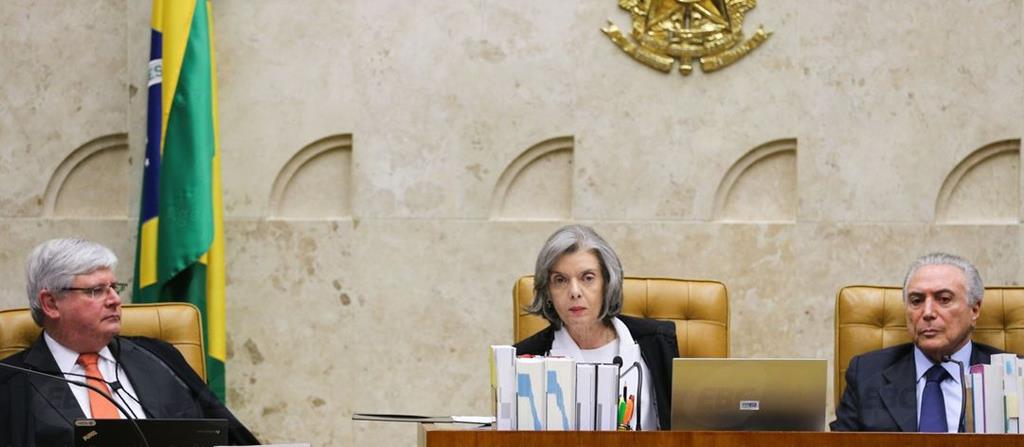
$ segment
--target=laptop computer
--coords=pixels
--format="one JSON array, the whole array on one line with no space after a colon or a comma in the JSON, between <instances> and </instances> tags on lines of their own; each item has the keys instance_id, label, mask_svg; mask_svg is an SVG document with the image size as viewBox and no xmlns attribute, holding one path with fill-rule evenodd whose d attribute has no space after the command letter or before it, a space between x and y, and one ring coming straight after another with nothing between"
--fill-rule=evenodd
<instances>
[{"instance_id":1,"label":"laptop computer","mask_svg":"<svg viewBox=\"0 0 1024 447\"><path fill-rule=\"evenodd\" d=\"M228 444L228 423L226 419L141 419L136 421L146 438L150 447L210 447ZM74 447L131 447L144 445L130 420L120 419L79 419L74 422Z\"/></svg>"},{"instance_id":2,"label":"laptop computer","mask_svg":"<svg viewBox=\"0 0 1024 447\"><path fill-rule=\"evenodd\" d=\"M743 431L824 431L825 425L827 382L827 361L823 359L741 359L677 358L673 361L672 396L672 430Z\"/></svg>"}]
</instances>

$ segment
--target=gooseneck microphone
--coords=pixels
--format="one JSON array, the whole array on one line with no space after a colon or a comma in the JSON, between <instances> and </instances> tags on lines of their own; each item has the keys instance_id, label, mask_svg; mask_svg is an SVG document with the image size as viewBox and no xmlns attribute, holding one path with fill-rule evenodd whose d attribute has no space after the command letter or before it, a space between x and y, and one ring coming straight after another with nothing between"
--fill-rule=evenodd
<instances>
[{"instance_id":1,"label":"gooseneck microphone","mask_svg":"<svg viewBox=\"0 0 1024 447\"><path fill-rule=\"evenodd\" d=\"M127 406L129 405L125 402L119 391L122 391L138 404L144 414L153 414L140 400L126 389L122 385L119 378L119 374L121 370L120 364L121 342L121 337L115 337L116 349L112 352L114 359L115 382L109 383L113 392L118 395Z\"/></svg>"},{"instance_id":2,"label":"gooseneck microphone","mask_svg":"<svg viewBox=\"0 0 1024 447\"><path fill-rule=\"evenodd\" d=\"M642 413L641 396L643 375L639 361L634 361L632 365L623 372L622 371L623 360L619 355L613 358L613 363L617 365L620 371L619 378L623 378L633 370L637 369L637 386L636 407L637 431L642 431ZM628 421L623 421L627 424L628 424Z\"/></svg>"},{"instance_id":3,"label":"gooseneck microphone","mask_svg":"<svg viewBox=\"0 0 1024 447\"><path fill-rule=\"evenodd\" d=\"M965 368L962 362L954 359L951 356L947 355L942 357L941 362L952 362L957 364L960 373L961 397L961 405L960 428L963 432L967 432L966 421L966 401L968 397L966 391L966 383L967 377L965 377Z\"/></svg>"},{"instance_id":4,"label":"gooseneck microphone","mask_svg":"<svg viewBox=\"0 0 1024 447\"><path fill-rule=\"evenodd\" d=\"M143 404L125 388L119 380L112 381L108 381L103 378L89 375L70 372L57 372L42 370L33 370L33 371L52 376L57 377L69 375L86 379L99 381L105 383L110 389L112 394L120 398L126 409L130 412L131 416L137 419L138 417L122 395L122 392L142 407L144 411L146 409ZM117 367L115 362L115 372Z\"/></svg>"},{"instance_id":5,"label":"gooseneck microphone","mask_svg":"<svg viewBox=\"0 0 1024 447\"><path fill-rule=\"evenodd\" d=\"M47 378L60 381L85 388L94 391L113 404L119 411L126 416L137 433L144 447L149 447L149 443L138 424L136 420L129 411L106 393L106 392L93 385L80 381L68 379L64 377L0 362L0 367L6 368L23 373Z\"/></svg>"}]
</instances>

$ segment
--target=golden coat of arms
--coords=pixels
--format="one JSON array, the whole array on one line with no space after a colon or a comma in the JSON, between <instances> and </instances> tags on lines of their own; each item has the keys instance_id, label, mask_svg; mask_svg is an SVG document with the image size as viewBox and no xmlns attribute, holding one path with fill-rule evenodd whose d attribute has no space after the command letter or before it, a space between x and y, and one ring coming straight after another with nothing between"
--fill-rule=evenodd
<instances>
[{"instance_id":1,"label":"golden coat of arms","mask_svg":"<svg viewBox=\"0 0 1024 447\"><path fill-rule=\"evenodd\" d=\"M756 6L757 0L619 0L618 5L632 15L632 29L629 40L610 19L607 27L602 30L618 47L637 60L660 71L669 72L678 58L680 73L688 76L693 70L693 60L699 60L703 72L710 72L732 64L762 44L772 34L759 27L751 38L744 41L742 27L745 13Z\"/></svg>"}]
</instances>

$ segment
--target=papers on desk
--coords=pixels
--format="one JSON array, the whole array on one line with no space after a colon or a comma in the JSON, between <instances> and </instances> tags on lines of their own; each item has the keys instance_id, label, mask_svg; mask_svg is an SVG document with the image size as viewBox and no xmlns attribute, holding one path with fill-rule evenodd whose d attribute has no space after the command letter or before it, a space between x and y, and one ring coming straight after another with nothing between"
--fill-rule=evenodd
<instances>
[{"instance_id":1,"label":"papers on desk","mask_svg":"<svg viewBox=\"0 0 1024 447\"><path fill-rule=\"evenodd\" d=\"M382 414L360 413L353 413L352 420L382 422L404 422L427 423L458 423L484 425L495 423L495 418L488 416L433 416L402 414Z\"/></svg>"},{"instance_id":2,"label":"papers on desk","mask_svg":"<svg viewBox=\"0 0 1024 447\"><path fill-rule=\"evenodd\" d=\"M309 447L309 444L256 444L260 447ZM236 447L257 447L252 445L248 446L233 446ZM226 446L218 446L213 447L228 447Z\"/></svg>"}]
</instances>

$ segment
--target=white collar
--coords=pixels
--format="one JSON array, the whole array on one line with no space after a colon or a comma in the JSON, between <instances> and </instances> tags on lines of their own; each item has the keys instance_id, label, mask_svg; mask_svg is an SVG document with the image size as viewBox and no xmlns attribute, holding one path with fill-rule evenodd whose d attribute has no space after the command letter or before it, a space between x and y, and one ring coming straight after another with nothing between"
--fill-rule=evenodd
<instances>
[{"instance_id":1,"label":"white collar","mask_svg":"<svg viewBox=\"0 0 1024 447\"><path fill-rule=\"evenodd\" d=\"M640 356L639 349L626 326L617 317L613 317L611 321L619 343L618 356L622 358L624 365L632 365L633 362L640 360ZM563 327L555 331L551 349L549 353L552 356L559 356L571 358L579 360L583 358L581 350L569 334L563 324Z\"/></svg>"},{"instance_id":2,"label":"white collar","mask_svg":"<svg viewBox=\"0 0 1024 447\"><path fill-rule=\"evenodd\" d=\"M44 331L44 339L61 373L70 371L76 366L80 353L72 350L61 344ZM104 346L98 353L100 357L110 362L114 362L113 357L108 347Z\"/></svg>"},{"instance_id":3,"label":"white collar","mask_svg":"<svg viewBox=\"0 0 1024 447\"><path fill-rule=\"evenodd\" d=\"M915 381L919 381L924 375L935 363L929 358L915 345L914 348L914 357L916 369ZM973 346L973 342L969 340L965 345L951 356L952 360L960 361L966 367L970 365L970 359ZM954 362L943 362L942 365L958 385L961 381L959 366Z\"/></svg>"}]
</instances>

